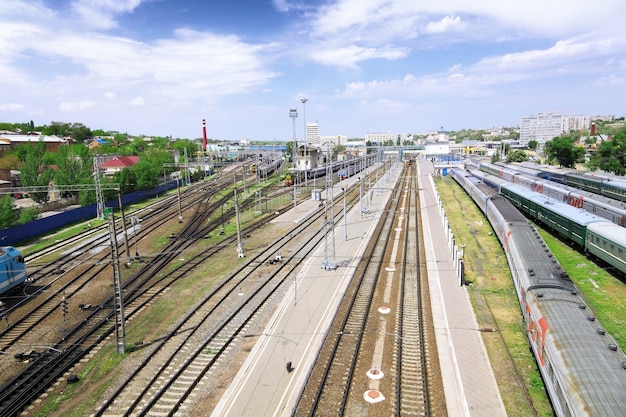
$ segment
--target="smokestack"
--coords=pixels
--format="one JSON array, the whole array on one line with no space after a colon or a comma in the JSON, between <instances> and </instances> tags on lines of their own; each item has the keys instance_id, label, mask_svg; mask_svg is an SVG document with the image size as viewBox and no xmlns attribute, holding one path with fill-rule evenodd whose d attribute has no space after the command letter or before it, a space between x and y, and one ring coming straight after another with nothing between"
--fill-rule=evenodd
<instances>
[{"instance_id":1,"label":"smokestack","mask_svg":"<svg viewBox=\"0 0 626 417\"><path fill-rule=\"evenodd\" d=\"M595 133L596 127L595 122L592 122L591 125L591 131L590 136L594 136L596 135L596 131Z\"/></svg>"},{"instance_id":2,"label":"smokestack","mask_svg":"<svg viewBox=\"0 0 626 417\"><path fill-rule=\"evenodd\" d=\"M203 152L206 152L207 143L206 126L205 119L202 119L203 138Z\"/></svg>"}]
</instances>

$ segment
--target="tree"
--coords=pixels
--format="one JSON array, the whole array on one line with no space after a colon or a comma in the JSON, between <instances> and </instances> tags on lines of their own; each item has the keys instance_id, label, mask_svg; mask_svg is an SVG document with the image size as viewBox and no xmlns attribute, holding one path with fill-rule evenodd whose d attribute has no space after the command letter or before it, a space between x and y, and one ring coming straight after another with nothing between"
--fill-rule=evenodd
<instances>
[{"instance_id":1,"label":"tree","mask_svg":"<svg viewBox=\"0 0 626 417\"><path fill-rule=\"evenodd\" d=\"M113 182L119 184L122 194L125 194L134 191L137 183L136 172L130 168L126 167L120 171L116 172L113 179Z\"/></svg>"},{"instance_id":2,"label":"tree","mask_svg":"<svg viewBox=\"0 0 626 417\"><path fill-rule=\"evenodd\" d=\"M87 148L82 145L72 145L70 146L61 146L55 156L56 158L55 163L57 167L55 171L54 178L56 185L73 185L82 183L86 179L90 179L93 174L93 160ZM73 191L68 191L64 197L78 196L78 192Z\"/></svg>"},{"instance_id":3,"label":"tree","mask_svg":"<svg viewBox=\"0 0 626 417\"><path fill-rule=\"evenodd\" d=\"M132 155L138 155L145 151L147 148L147 142L142 138L137 137L132 140L129 146L132 150Z\"/></svg>"},{"instance_id":4,"label":"tree","mask_svg":"<svg viewBox=\"0 0 626 417\"><path fill-rule=\"evenodd\" d=\"M528 143L528 148L532 150L536 150L538 146L538 141L534 140L530 140Z\"/></svg>"},{"instance_id":5,"label":"tree","mask_svg":"<svg viewBox=\"0 0 626 417\"><path fill-rule=\"evenodd\" d=\"M185 140L178 139L171 143L171 149L180 151L181 161L184 156L185 152L185 148L187 151L187 155L189 159L193 158L195 152L199 150L197 144L190 140L185 139Z\"/></svg>"},{"instance_id":6,"label":"tree","mask_svg":"<svg viewBox=\"0 0 626 417\"><path fill-rule=\"evenodd\" d=\"M558 137L550 141L546 142L544 153L547 155L548 160L556 160L560 166L571 168L575 165L577 161L583 157L585 152L583 148L577 147L574 146L574 138L567 136L561 136L563 137Z\"/></svg>"},{"instance_id":7,"label":"tree","mask_svg":"<svg viewBox=\"0 0 626 417\"><path fill-rule=\"evenodd\" d=\"M0 159L0 169L19 170L22 164L22 163L17 155L13 153L5 153Z\"/></svg>"},{"instance_id":8,"label":"tree","mask_svg":"<svg viewBox=\"0 0 626 417\"><path fill-rule=\"evenodd\" d=\"M70 133L73 139L78 142L82 142L89 138L93 137L91 130L86 126L81 123L72 123L69 127Z\"/></svg>"},{"instance_id":9,"label":"tree","mask_svg":"<svg viewBox=\"0 0 626 417\"><path fill-rule=\"evenodd\" d=\"M168 163L172 163L173 159L167 151L157 150L151 149L143 154L139 162L139 163L132 167L131 168L135 181L135 189L147 189L156 186L160 181L161 175L164 165Z\"/></svg>"},{"instance_id":10,"label":"tree","mask_svg":"<svg viewBox=\"0 0 626 417\"><path fill-rule=\"evenodd\" d=\"M526 161L529 159L527 153L522 150L515 150L507 155L506 161L507 163L514 162L521 162Z\"/></svg>"},{"instance_id":11,"label":"tree","mask_svg":"<svg viewBox=\"0 0 626 417\"><path fill-rule=\"evenodd\" d=\"M21 146L17 149L22 156L20 158L23 164L20 170L20 178L23 186L47 186L54 175L54 173L50 166L44 162L45 146L44 141L39 141L37 144L31 143ZM37 202L44 202L47 198L47 193L42 192L40 193L34 193L30 196Z\"/></svg>"},{"instance_id":12,"label":"tree","mask_svg":"<svg viewBox=\"0 0 626 417\"><path fill-rule=\"evenodd\" d=\"M626 127L614 135L612 140L605 140L599 145L595 154L590 159L588 166L591 169L601 169L619 175L626 175Z\"/></svg>"},{"instance_id":13,"label":"tree","mask_svg":"<svg viewBox=\"0 0 626 417\"><path fill-rule=\"evenodd\" d=\"M10 227L16 224L18 219L18 215L17 211L13 209L12 198L10 195L6 195L0 199L0 228L5 228Z\"/></svg>"}]
</instances>

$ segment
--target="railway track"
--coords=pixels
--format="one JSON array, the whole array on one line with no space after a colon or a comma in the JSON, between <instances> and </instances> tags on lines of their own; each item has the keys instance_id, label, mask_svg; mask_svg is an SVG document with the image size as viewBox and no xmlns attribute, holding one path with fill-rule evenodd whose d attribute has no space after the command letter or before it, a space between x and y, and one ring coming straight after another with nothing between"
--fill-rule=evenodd
<instances>
[{"instance_id":1,"label":"railway track","mask_svg":"<svg viewBox=\"0 0 626 417\"><path fill-rule=\"evenodd\" d=\"M7 384L0 397L0 413L7 416L15 415L24 408L48 385L58 378L80 359L96 346L105 341L114 329L108 323L113 320L112 298L90 309L81 324L69 330L58 343L49 345L48 349L39 356L30 358L33 362L23 372ZM177 279L184 276L189 270L201 264L226 245L230 244L233 238L211 251L207 251L204 256L200 256L166 274L162 272L184 248L192 246L198 239L202 239L209 229L206 225L206 214L212 212L206 206L192 211L192 216L184 230L172 240L170 247L162 254L155 257L130 280L132 284L125 284L125 306L127 318L131 318L169 287ZM200 198L201 204L208 206L208 198ZM217 221L209 223L215 228L221 222ZM215 347L207 347L208 351L213 351ZM148 279L158 275L158 279Z\"/></svg>"},{"instance_id":2,"label":"railway track","mask_svg":"<svg viewBox=\"0 0 626 417\"><path fill-rule=\"evenodd\" d=\"M415 177L412 171L405 169L401 186L395 189L386 209L388 214L379 225L340 307L299 401L294 416L391 415L403 416L420 415L432 415L430 405L431 387L438 382L431 375L436 374L437 361L430 349L434 336L426 322L429 316L424 310L423 294L427 292L420 279L419 246L417 219L418 207Z\"/></svg>"},{"instance_id":3,"label":"railway track","mask_svg":"<svg viewBox=\"0 0 626 417\"><path fill-rule=\"evenodd\" d=\"M21 317L12 318L11 322L0 338L8 350L28 335L44 333L47 337L27 344L35 347L40 346L41 351L29 350L19 358L31 363L8 381L0 394L0 415L14 415L23 408L44 388L52 382L64 370L80 359L90 346L99 343L100 339L107 336L113 329L108 323L113 321L114 310L112 298L102 300L84 311L78 321L63 323L61 329L49 318L55 311L59 311L59 290L52 294L43 294L39 304ZM197 210L192 210L191 218L177 237L171 240L168 248L161 254L148 261L143 268L125 281L124 285L126 296L128 318L167 289L167 285L182 276L191 268L198 265L203 257L180 266L178 277L174 273L164 274L157 274L178 257L181 252L203 238L209 229L218 227L218 223L206 224L206 215L210 213L208 199L204 193L198 193L196 199L200 205ZM81 283L93 281L95 275L89 274L86 279L78 274L67 286L78 285L79 279ZM110 262L104 254L103 262L110 266ZM229 237L223 244L232 243L233 237ZM220 249L216 247L214 251L207 253L206 258ZM89 268L95 268L97 264L92 262ZM8 355L2 355L4 360L10 360ZM138 304L137 308L133 309L133 304ZM3 376L8 379L8 373Z\"/></svg>"},{"instance_id":4,"label":"railway track","mask_svg":"<svg viewBox=\"0 0 626 417\"><path fill-rule=\"evenodd\" d=\"M61 311L61 303L65 301L75 306L87 303L94 307L99 306L105 299L98 300L86 299L83 294L87 285L96 285L97 280L103 276L110 283L110 234L98 230L88 239L82 238L79 246L73 246L71 250L67 249L67 242L59 242L55 247L65 252L46 267L47 272L43 274L40 268L35 274L35 278L29 278L29 284L24 290L28 295L18 302L10 306L4 312L8 325L0 335L0 350L11 353L11 348L25 339L42 322ZM171 201L167 200L152 206L145 213L145 221L142 225L141 238L147 238L161 226L167 218L172 217ZM186 197L185 204L194 204L190 197ZM210 195L200 197L200 199L210 198ZM69 242L74 243L76 239L70 238ZM120 244L118 249L122 250L124 245ZM139 228L132 232L139 234ZM196 194L193 199L199 199ZM45 251L48 256L50 251Z\"/></svg>"},{"instance_id":5,"label":"railway track","mask_svg":"<svg viewBox=\"0 0 626 417\"><path fill-rule=\"evenodd\" d=\"M316 215L296 227L292 232L273 243L238 270L195 306L192 312L179 321L178 325L167 335L143 362L120 386L116 392L96 411L95 416L119 415L144 415L158 413L171 416L181 407L186 407L185 402L197 386L210 372L210 378L221 380L220 375L228 369L219 368L220 363L229 352L231 346L241 342L248 328L261 312L271 309L272 305L292 281L291 277L295 270L317 246L325 236L318 226L320 217ZM288 250L297 256L276 262L276 254Z\"/></svg>"}]
</instances>

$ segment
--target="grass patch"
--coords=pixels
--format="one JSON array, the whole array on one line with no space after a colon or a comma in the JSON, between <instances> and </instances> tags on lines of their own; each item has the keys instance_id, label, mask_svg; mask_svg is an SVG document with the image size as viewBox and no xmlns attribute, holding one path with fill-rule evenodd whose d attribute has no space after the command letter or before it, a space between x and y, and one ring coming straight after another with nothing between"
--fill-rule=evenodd
<instances>
[{"instance_id":1,"label":"grass patch","mask_svg":"<svg viewBox=\"0 0 626 417\"><path fill-rule=\"evenodd\" d=\"M66 417L82 417L92 414L97 405L97 401L110 386L119 369L118 366L127 355L117 354L114 346L107 346L88 362L82 370L78 373L79 381L73 384L66 384L60 392L56 392L49 396L47 402L35 413L33 417L46 417L54 414ZM92 395L85 397L79 394L88 390Z\"/></svg>"},{"instance_id":2,"label":"grass patch","mask_svg":"<svg viewBox=\"0 0 626 417\"><path fill-rule=\"evenodd\" d=\"M541 235L552 252L579 290L584 301L593 311L596 317L609 334L615 338L618 345L623 351L626 347L626 285L621 281L590 260L583 254L566 244L543 229L539 229Z\"/></svg>"}]
</instances>

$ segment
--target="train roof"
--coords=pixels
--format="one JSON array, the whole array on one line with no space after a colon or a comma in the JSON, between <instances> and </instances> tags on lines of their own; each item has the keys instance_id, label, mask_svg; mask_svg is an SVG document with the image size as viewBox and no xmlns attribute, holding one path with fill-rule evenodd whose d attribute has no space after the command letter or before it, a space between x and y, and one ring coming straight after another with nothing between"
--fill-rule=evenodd
<instances>
[{"instance_id":1,"label":"train roof","mask_svg":"<svg viewBox=\"0 0 626 417\"><path fill-rule=\"evenodd\" d=\"M605 181L604 180L604 184L610 185L622 189L626 189L626 180L625 180L621 178L612 178Z\"/></svg>"},{"instance_id":2,"label":"train roof","mask_svg":"<svg viewBox=\"0 0 626 417\"><path fill-rule=\"evenodd\" d=\"M608 334L599 332L600 324L596 321L592 311L588 310L576 293L548 288L539 288L528 292L529 296L547 323L546 338L553 338L557 350L549 352L550 360L567 366L567 372L559 375L560 384L567 385L568 392L575 394L578 399L569 403L570 407L580 410L585 410L593 415L612 416L622 415L626 403L624 396L626 389L626 369L622 368L626 357L620 349L613 350L609 347L616 343Z\"/></svg>"},{"instance_id":3,"label":"train roof","mask_svg":"<svg viewBox=\"0 0 626 417\"><path fill-rule=\"evenodd\" d=\"M483 180L483 182L487 182L488 181L498 185L509 182L509 181L494 175L486 173L486 172L473 169L469 171L472 175Z\"/></svg>"},{"instance_id":4,"label":"train roof","mask_svg":"<svg viewBox=\"0 0 626 417\"><path fill-rule=\"evenodd\" d=\"M20 253L15 247L11 246L3 246L1 247L0 248L0 256L9 255L13 256L21 254Z\"/></svg>"},{"instance_id":5,"label":"train roof","mask_svg":"<svg viewBox=\"0 0 626 417\"><path fill-rule=\"evenodd\" d=\"M532 191L517 184L509 183L501 185L501 188L506 189L541 206L547 206L551 212L552 211L572 221L585 226L594 222L606 222L611 223L610 221L588 212L583 209L577 208L548 197L539 193Z\"/></svg>"},{"instance_id":6,"label":"train roof","mask_svg":"<svg viewBox=\"0 0 626 417\"><path fill-rule=\"evenodd\" d=\"M542 177L542 171L538 170L531 169L516 165L503 164L499 166L506 170L515 174L519 173L534 177Z\"/></svg>"},{"instance_id":7,"label":"train roof","mask_svg":"<svg viewBox=\"0 0 626 417\"><path fill-rule=\"evenodd\" d=\"M521 222L529 225L528 219L508 200L504 197L498 195L491 198L492 203L500 213L505 220L510 223L513 222Z\"/></svg>"},{"instance_id":8,"label":"train roof","mask_svg":"<svg viewBox=\"0 0 626 417\"><path fill-rule=\"evenodd\" d=\"M609 223L599 222L588 225L588 231L604 237L621 246L626 248L626 234L623 227L610 222Z\"/></svg>"},{"instance_id":9,"label":"train roof","mask_svg":"<svg viewBox=\"0 0 626 417\"><path fill-rule=\"evenodd\" d=\"M602 205L608 206L612 208L626 210L626 202L618 200L599 194L566 185L545 180L539 180L539 183L542 183L545 188L558 189L575 195L582 196L587 200Z\"/></svg>"},{"instance_id":10,"label":"train roof","mask_svg":"<svg viewBox=\"0 0 626 417\"><path fill-rule=\"evenodd\" d=\"M568 290L575 290L575 286L567 274L562 268L555 258L538 232L533 225L526 221L526 223L517 222L509 225L512 232L514 234L516 247L519 254L524 261L529 272L532 283L529 287L557 287Z\"/></svg>"},{"instance_id":11,"label":"train roof","mask_svg":"<svg viewBox=\"0 0 626 417\"><path fill-rule=\"evenodd\" d=\"M547 165L529 161L524 161L526 162L512 163L513 166L518 166L535 171L546 172L554 174L564 175L576 170L559 166Z\"/></svg>"}]
</instances>

